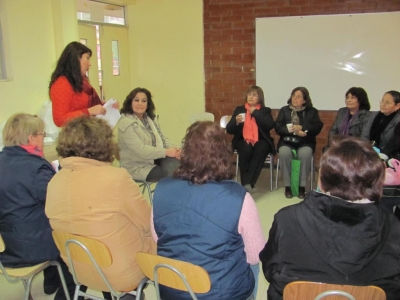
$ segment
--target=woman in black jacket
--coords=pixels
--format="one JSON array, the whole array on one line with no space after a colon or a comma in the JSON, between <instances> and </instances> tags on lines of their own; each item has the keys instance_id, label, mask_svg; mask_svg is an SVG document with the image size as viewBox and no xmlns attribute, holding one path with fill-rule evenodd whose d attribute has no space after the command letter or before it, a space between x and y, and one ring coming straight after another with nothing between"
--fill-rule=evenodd
<instances>
[{"instance_id":1,"label":"woman in black jacket","mask_svg":"<svg viewBox=\"0 0 400 300\"><path fill-rule=\"evenodd\" d=\"M263 90L257 86L251 86L246 93L245 104L236 108L229 122L226 127L227 132L234 135L232 142L232 147L237 150L239 157L239 164L241 183L249 192L255 192L254 186L261 172L265 160L269 153L275 154L275 150L273 140L270 135L270 130L273 129L275 124L271 114L271 109L265 106Z\"/></svg>"},{"instance_id":2,"label":"woman in black jacket","mask_svg":"<svg viewBox=\"0 0 400 300\"><path fill-rule=\"evenodd\" d=\"M305 195L305 187L311 167L311 159L316 146L316 137L322 129L323 125L318 114L318 110L314 108L308 91L305 87L296 87L292 92L290 97L287 101L288 105L281 108L277 117L275 130L280 137L278 148L280 163L282 170L286 198L292 198L293 196L291 189L291 171L292 149L297 149L298 158L301 162L300 170L299 189L299 194L297 198L304 199Z\"/></svg>"}]
</instances>

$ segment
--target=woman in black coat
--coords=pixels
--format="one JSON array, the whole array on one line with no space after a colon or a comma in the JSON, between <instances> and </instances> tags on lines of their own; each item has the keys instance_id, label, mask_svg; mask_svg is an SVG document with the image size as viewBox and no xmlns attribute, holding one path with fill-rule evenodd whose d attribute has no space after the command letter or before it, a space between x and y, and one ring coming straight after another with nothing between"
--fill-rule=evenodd
<instances>
[{"instance_id":1,"label":"woman in black coat","mask_svg":"<svg viewBox=\"0 0 400 300\"><path fill-rule=\"evenodd\" d=\"M247 91L245 100L245 104L236 108L229 122L226 127L227 132L234 135L232 142L232 147L237 150L239 157L239 164L241 183L249 192L255 192L254 187L261 172L265 159L270 153L275 154L275 150L273 140L270 135L270 130L273 129L275 124L271 114L271 108L265 107L263 90L257 86L252 86Z\"/></svg>"},{"instance_id":2,"label":"woman in black coat","mask_svg":"<svg viewBox=\"0 0 400 300\"><path fill-rule=\"evenodd\" d=\"M286 198L292 198L291 183L291 171L292 149L297 149L298 158L301 162L300 170L299 189L299 194L297 198L304 199L305 195L305 187L311 167L311 159L316 146L316 137L321 131L323 125L318 114L318 110L314 108L308 91L305 87L297 87L292 92L290 97L287 101L288 105L281 108L277 117L275 130L280 137L278 148L280 163L282 170L283 179L285 187L285 194Z\"/></svg>"}]
</instances>

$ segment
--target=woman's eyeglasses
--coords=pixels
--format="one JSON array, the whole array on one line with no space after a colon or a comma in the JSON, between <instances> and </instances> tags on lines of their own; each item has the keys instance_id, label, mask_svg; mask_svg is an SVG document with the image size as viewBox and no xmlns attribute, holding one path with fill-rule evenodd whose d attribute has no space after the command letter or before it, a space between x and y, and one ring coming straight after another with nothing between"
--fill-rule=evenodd
<instances>
[{"instance_id":1,"label":"woman's eyeglasses","mask_svg":"<svg viewBox=\"0 0 400 300\"><path fill-rule=\"evenodd\" d=\"M37 133L32 135L43 135L43 137L46 137L46 132L44 131L40 132L42 133Z\"/></svg>"}]
</instances>

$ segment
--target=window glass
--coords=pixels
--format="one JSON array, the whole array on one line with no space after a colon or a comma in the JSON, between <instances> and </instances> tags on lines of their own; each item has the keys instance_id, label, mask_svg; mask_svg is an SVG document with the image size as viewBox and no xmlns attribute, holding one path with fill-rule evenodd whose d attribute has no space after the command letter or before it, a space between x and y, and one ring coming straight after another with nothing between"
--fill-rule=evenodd
<instances>
[{"instance_id":1,"label":"window glass","mask_svg":"<svg viewBox=\"0 0 400 300\"><path fill-rule=\"evenodd\" d=\"M113 75L116 76L120 75L120 70L119 51L119 47L118 42L117 40L113 40L112 43L112 55Z\"/></svg>"},{"instance_id":2,"label":"window glass","mask_svg":"<svg viewBox=\"0 0 400 300\"><path fill-rule=\"evenodd\" d=\"M95 0L77 0L77 19L83 21L121 25L126 25L125 16L125 7L123 6L94 1Z\"/></svg>"}]
</instances>

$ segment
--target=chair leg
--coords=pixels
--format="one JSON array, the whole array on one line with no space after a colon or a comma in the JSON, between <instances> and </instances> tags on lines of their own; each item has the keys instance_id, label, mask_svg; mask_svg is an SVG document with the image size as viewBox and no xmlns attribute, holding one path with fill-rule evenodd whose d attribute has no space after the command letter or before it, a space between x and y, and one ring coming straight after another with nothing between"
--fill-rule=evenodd
<instances>
[{"instance_id":1,"label":"chair leg","mask_svg":"<svg viewBox=\"0 0 400 300\"><path fill-rule=\"evenodd\" d=\"M58 271L59 276L61 281L62 287L64 290L65 296L67 300L70 300L69 292L66 284L64 276L62 270L61 266L58 262L54 261L53 261L51 265L56 266Z\"/></svg>"},{"instance_id":2,"label":"chair leg","mask_svg":"<svg viewBox=\"0 0 400 300\"><path fill-rule=\"evenodd\" d=\"M80 288L81 286L82 285L78 284L76 286L73 300L78 300Z\"/></svg>"},{"instance_id":3,"label":"chair leg","mask_svg":"<svg viewBox=\"0 0 400 300\"><path fill-rule=\"evenodd\" d=\"M312 156L311 160L311 164L310 179L310 191L314 190L313 189L314 173L314 157Z\"/></svg>"},{"instance_id":4,"label":"chair leg","mask_svg":"<svg viewBox=\"0 0 400 300\"><path fill-rule=\"evenodd\" d=\"M146 286L147 283L149 279L146 277L142 279L139 284L136 290L136 298L137 300L141 300L141 295L142 297L143 290Z\"/></svg>"},{"instance_id":5,"label":"chair leg","mask_svg":"<svg viewBox=\"0 0 400 300\"><path fill-rule=\"evenodd\" d=\"M278 187L278 183L279 173L280 161L278 157L277 161L276 173L276 177L275 188L277 191Z\"/></svg>"},{"instance_id":6,"label":"chair leg","mask_svg":"<svg viewBox=\"0 0 400 300\"><path fill-rule=\"evenodd\" d=\"M31 290L31 286L32 280L34 276L30 276L28 280L24 279L23 280L25 288L25 294L24 299L27 300L33 299L30 292Z\"/></svg>"},{"instance_id":7,"label":"chair leg","mask_svg":"<svg viewBox=\"0 0 400 300\"><path fill-rule=\"evenodd\" d=\"M274 163L274 157L271 153L270 158L270 190L272 193L273 189L273 179Z\"/></svg>"},{"instance_id":8,"label":"chair leg","mask_svg":"<svg viewBox=\"0 0 400 300\"><path fill-rule=\"evenodd\" d=\"M236 154L236 177L235 179L238 183L238 176L239 162L239 157L237 152Z\"/></svg>"}]
</instances>

